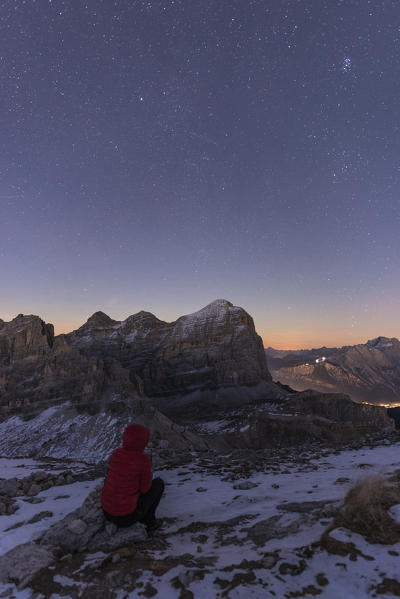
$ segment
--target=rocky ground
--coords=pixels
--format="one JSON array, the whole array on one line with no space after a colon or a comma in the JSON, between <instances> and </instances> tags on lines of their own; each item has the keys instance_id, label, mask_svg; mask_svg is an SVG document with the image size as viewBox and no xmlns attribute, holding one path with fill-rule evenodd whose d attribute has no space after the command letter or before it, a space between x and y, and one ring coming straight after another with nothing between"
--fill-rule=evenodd
<instances>
[{"instance_id":1,"label":"rocky ground","mask_svg":"<svg viewBox=\"0 0 400 599\"><path fill-rule=\"evenodd\" d=\"M370 439L367 445L359 443L336 449L314 445L302 450L289 448L271 451L238 450L226 455L205 452L200 454L162 450L154 457L154 470L166 481L166 492L158 510L164 527L149 537L140 524L125 537L103 524L97 502L104 471L101 465L61 460L0 459L0 505L12 504L12 509L4 508L0 520L0 597L31 599L83 598L130 599L138 597L153 597L189 599L193 597L310 597L335 598L400 597L398 569L400 538L390 538L390 544L375 543L358 533L337 524L335 517L348 490L359 480L371 474L391 475L400 469L400 441L393 435L386 439ZM395 529L400 507L394 506L390 511ZM36 553L40 562L30 563Z\"/></svg>"}]
</instances>

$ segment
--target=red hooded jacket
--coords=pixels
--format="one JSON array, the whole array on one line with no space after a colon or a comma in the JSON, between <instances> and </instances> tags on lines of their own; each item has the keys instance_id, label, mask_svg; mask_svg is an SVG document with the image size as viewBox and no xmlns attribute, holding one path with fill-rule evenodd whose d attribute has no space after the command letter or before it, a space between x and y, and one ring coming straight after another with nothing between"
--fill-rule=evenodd
<instances>
[{"instance_id":1,"label":"red hooded jacket","mask_svg":"<svg viewBox=\"0 0 400 599\"><path fill-rule=\"evenodd\" d=\"M123 435L123 447L113 451L109 463L109 469L102 492L102 497L101 501L103 509L108 513L115 516L122 516L133 512L136 508L140 493L145 493L151 488L152 480L151 459L142 452L149 441L149 430L143 426L134 423L126 428Z\"/></svg>"}]
</instances>

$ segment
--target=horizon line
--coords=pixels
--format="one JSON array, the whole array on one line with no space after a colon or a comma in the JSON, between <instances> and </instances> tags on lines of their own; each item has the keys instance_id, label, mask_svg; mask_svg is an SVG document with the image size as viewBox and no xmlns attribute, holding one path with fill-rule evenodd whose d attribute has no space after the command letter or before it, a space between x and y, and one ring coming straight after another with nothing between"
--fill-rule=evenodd
<instances>
[{"instance_id":1,"label":"horizon line","mask_svg":"<svg viewBox=\"0 0 400 599\"><path fill-rule=\"evenodd\" d=\"M382 337L390 339L399 339L394 335L382 335L380 334L371 336L365 335L366 340L358 341L350 343L326 343L321 340L321 345L313 343L296 346L289 342L284 346L281 341L275 344L271 343L271 335L267 332L259 333L256 326L256 332L262 339L264 351L270 348L274 350L291 352L305 350L316 350L324 348L337 348L337 349L359 345L365 345L370 341ZM60 325L56 323L58 321L51 322L36 314L22 314L25 316L37 316L47 324L52 324L55 331L55 336L66 335L78 329L82 326L96 313L102 313L118 323L123 322L133 315L142 312L146 312L158 318L157 316L147 310L140 310L121 319L115 319L102 310L96 310L83 322L77 326L71 323L71 328L66 325ZM0 314L0 319L7 323L11 322L22 312L13 317L9 314L4 314L4 319ZM165 321L167 324L171 324L182 317L178 316L175 320ZM197 312L197 311L182 315L183 317ZM242 309L246 312L254 319L243 307ZM269 336L269 341L264 339ZM73 321L77 319L70 319Z\"/></svg>"}]
</instances>

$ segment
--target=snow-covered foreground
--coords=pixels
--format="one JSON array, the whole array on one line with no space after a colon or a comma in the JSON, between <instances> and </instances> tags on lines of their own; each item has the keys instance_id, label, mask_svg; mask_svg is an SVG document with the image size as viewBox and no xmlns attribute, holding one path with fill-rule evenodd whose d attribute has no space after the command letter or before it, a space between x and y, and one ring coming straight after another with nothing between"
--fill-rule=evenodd
<instances>
[{"instance_id":1,"label":"snow-covered foreground","mask_svg":"<svg viewBox=\"0 0 400 599\"><path fill-rule=\"evenodd\" d=\"M156 473L166 481L166 492L157 514L164 520L163 528L147 540L134 547L121 549L111 555L101 554L68 556L49 568L30 589L18 590L12 585L0 586L0 596L17 598L100 597L122 599L157 596L163 599L179 599L225 597L233 598L298 597L318 596L328 599L359 599L378 596L384 598L400 596L399 556L400 545L372 545L359 535L343 529L334 529L329 536L343 543L324 549L317 542L332 521L332 515L349 488L361 478L372 473L388 474L400 468L400 443L331 453L322 450L317 458L309 454L287 456L282 461L251 453L248 458L220 457L217 461L209 456L193 456L193 460L180 467L170 467ZM50 488L38 495L44 502L33 505L18 497L19 510L12 515L0 517L0 554L14 546L32 539L53 522L77 507L99 480ZM15 470L18 460L0 460L2 477ZM44 510L53 514L34 523L7 530L20 522L26 522ZM400 508L395 507L391 512L398 519ZM34 460L28 460L25 467L32 468Z\"/></svg>"},{"instance_id":2,"label":"snow-covered foreground","mask_svg":"<svg viewBox=\"0 0 400 599\"><path fill-rule=\"evenodd\" d=\"M32 504L27 502L22 499L17 499L17 503L19 508L14 514L7 516L0 516L0 555L2 555L17 545L35 539L41 532L45 530L55 522L80 506L83 500L94 487L97 481L85 481L62 486L56 486L38 494L37 498L43 500L39 503ZM46 511L47 515L36 521L36 517ZM25 522L24 526L15 526L21 522Z\"/></svg>"}]
</instances>

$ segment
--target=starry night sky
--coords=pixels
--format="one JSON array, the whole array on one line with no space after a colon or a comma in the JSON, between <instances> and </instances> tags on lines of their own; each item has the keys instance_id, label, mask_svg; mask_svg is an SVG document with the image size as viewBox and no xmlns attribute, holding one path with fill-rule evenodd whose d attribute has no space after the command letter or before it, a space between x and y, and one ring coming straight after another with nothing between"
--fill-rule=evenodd
<instances>
[{"instance_id":1,"label":"starry night sky","mask_svg":"<svg viewBox=\"0 0 400 599\"><path fill-rule=\"evenodd\" d=\"M7 321L18 313L36 313L62 332L78 327L99 308L118 320L145 308L166 321L196 310L221 296L251 312L265 345L288 348L357 343L379 335L400 336L399 310L400 184L400 6L398 0L153 0L5 0L0 9L0 316Z\"/></svg>"}]
</instances>

